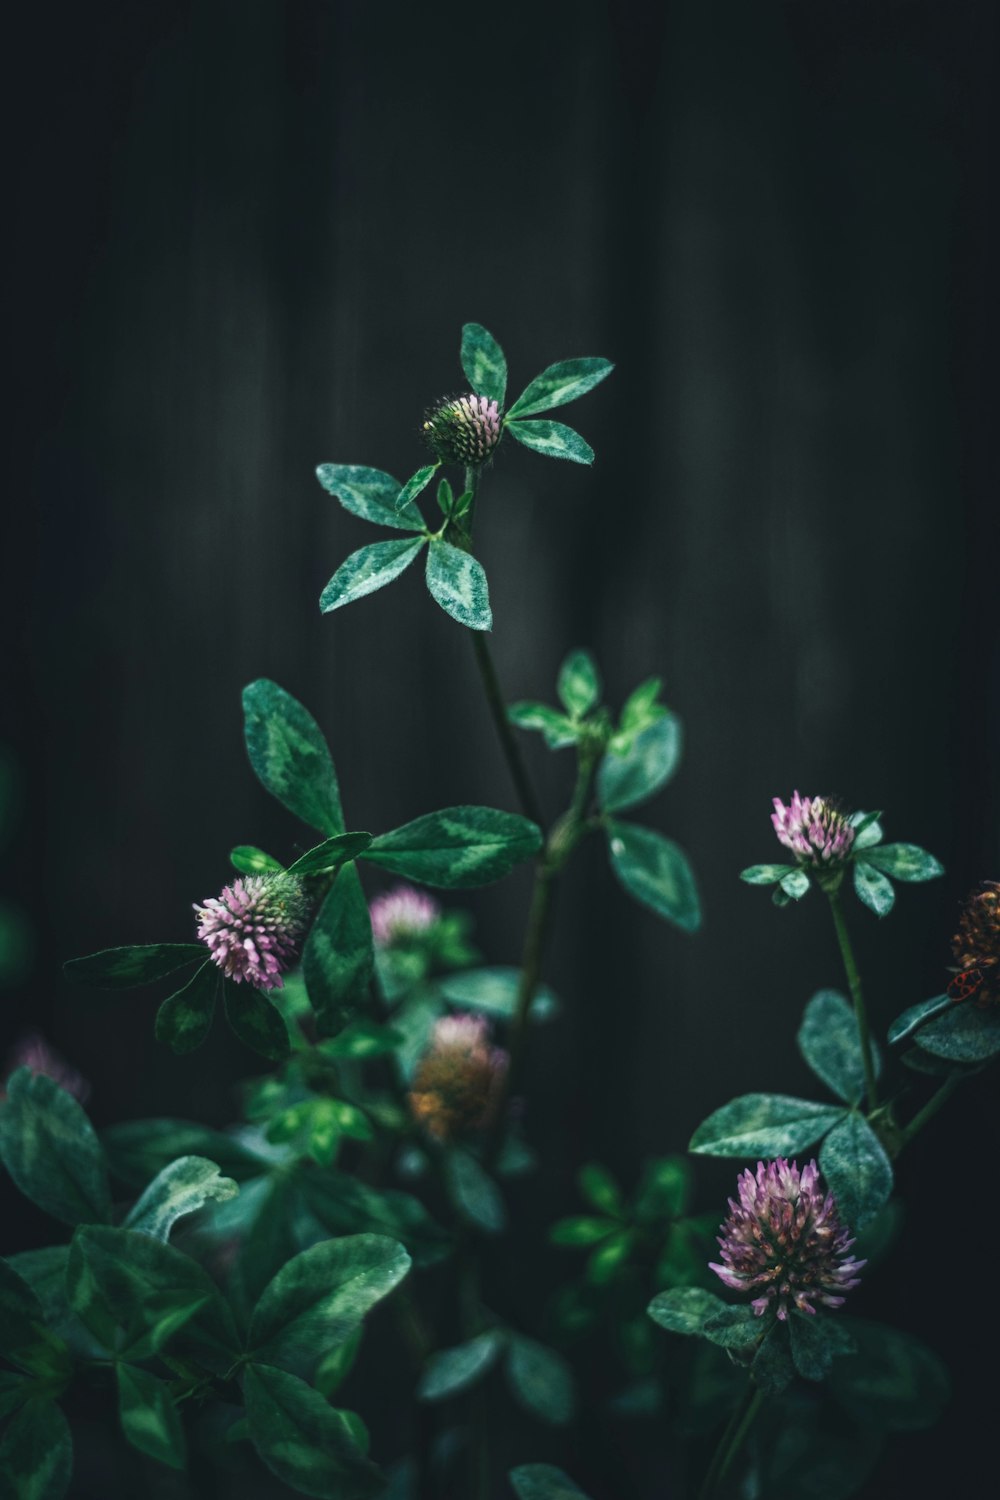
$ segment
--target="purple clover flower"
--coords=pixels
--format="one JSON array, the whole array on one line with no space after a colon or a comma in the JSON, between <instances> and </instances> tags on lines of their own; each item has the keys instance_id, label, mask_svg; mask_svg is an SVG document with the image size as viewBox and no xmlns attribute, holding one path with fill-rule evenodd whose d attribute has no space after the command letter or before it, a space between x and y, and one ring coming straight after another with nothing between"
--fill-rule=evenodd
<instances>
[{"instance_id":1,"label":"purple clover flower","mask_svg":"<svg viewBox=\"0 0 1000 1500\"><path fill-rule=\"evenodd\" d=\"M472 466L484 463L499 442L502 434L501 420L497 402L472 393L444 398L426 413L422 431L426 442L439 460Z\"/></svg>"},{"instance_id":2,"label":"purple clover flower","mask_svg":"<svg viewBox=\"0 0 1000 1500\"><path fill-rule=\"evenodd\" d=\"M786 1320L791 1307L814 1315L816 1302L829 1307L841 1306L845 1292L859 1284L858 1273L866 1263L846 1254L854 1242L847 1227L841 1224L833 1196L819 1188L817 1162L812 1161L800 1171L796 1163L779 1158L766 1164L759 1161L755 1173L747 1168L738 1179L739 1202L729 1199L730 1212L718 1240L722 1253L722 1264L710 1263L711 1268L729 1288L739 1291L760 1290L750 1304L759 1317L773 1308L779 1320Z\"/></svg>"},{"instance_id":3,"label":"purple clover flower","mask_svg":"<svg viewBox=\"0 0 1000 1500\"><path fill-rule=\"evenodd\" d=\"M263 991L282 987L282 976L298 959L301 941L313 907L301 879L284 873L239 878L224 888L220 896L194 907L198 917L198 937L208 946L211 957L226 977L238 983L245 981Z\"/></svg>"},{"instance_id":4,"label":"purple clover flower","mask_svg":"<svg viewBox=\"0 0 1000 1500\"><path fill-rule=\"evenodd\" d=\"M504 1049L492 1045L490 1024L485 1016L466 1013L441 1016L435 1023L430 1042L419 1063L414 1076L409 1101L414 1116L432 1136L444 1142L486 1128L495 1120L500 1104L510 1056Z\"/></svg>"},{"instance_id":5,"label":"purple clover flower","mask_svg":"<svg viewBox=\"0 0 1000 1500\"><path fill-rule=\"evenodd\" d=\"M426 931L439 920L441 909L437 901L427 893L407 884L400 884L374 898L368 907L376 946L387 949L400 941L417 936Z\"/></svg>"},{"instance_id":6,"label":"purple clover flower","mask_svg":"<svg viewBox=\"0 0 1000 1500\"><path fill-rule=\"evenodd\" d=\"M838 866L847 859L855 839L855 830L847 818L829 798L802 798L795 790L790 805L786 806L777 798L773 799L772 823L779 841L795 855L800 863L818 867Z\"/></svg>"},{"instance_id":7,"label":"purple clover flower","mask_svg":"<svg viewBox=\"0 0 1000 1500\"><path fill-rule=\"evenodd\" d=\"M9 1052L0 1089L0 1099L4 1096L6 1083L12 1073L24 1066L34 1075L45 1075L81 1103L85 1103L90 1093L90 1083L51 1046L42 1034L35 1030L22 1035Z\"/></svg>"}]
</instances>

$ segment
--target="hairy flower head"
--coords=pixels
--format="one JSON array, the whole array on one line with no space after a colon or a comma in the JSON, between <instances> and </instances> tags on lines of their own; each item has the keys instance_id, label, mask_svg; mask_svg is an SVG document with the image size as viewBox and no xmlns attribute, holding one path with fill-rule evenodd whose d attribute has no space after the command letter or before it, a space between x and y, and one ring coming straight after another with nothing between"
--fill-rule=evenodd
<instances>
[{"instance_id":1,"label":"hairy flower head","mask_svg":"<svg viewBox=\"0 0 1000 1500\"><path fill-rule=\"evenodd\" d=\"M841 1224L833 1196L820 1188L815 1160L800 1171L796 1163L780 1158L767 1164L759 1161L755 1173L747 1168L738 1179L739 1201L729 1199L730 1212L718 1239L723 1263L709 1266L733 1290L760 1292L750 1303L758 1317L772 1308L780 1320L785 1320L791 1307L813 1315L816 1302L829 1307L841 1306L845 1292L858 1284L858 1273L865 1264L846 1254L854 1242L847 1227Z\"/></svg>"},{"instance_id":2,"label":"hairy flower head","mask_svg":"<svg viewBox=\"0 0 1000 1500\"><path fill-rule=\"evenodd\" d=\"M794 854L800 864L828 868L844 863L855 840L855 829L831 799L822 797L802 798L796 790L788 807L775 797L772 822L779 841Z\"/></svg>"},{"instance_id":3,"label":"hairy flower head","mask_svg":"<svg viewBox=\"0 0 1000 1500\"><path fill-rule=\"evenodd\" d=\"M426 413L422 429L425 440L438 459L447 462L475 466L485 462L499 442L502 432L498 402L470 393L441 399Z\"/></svg>"},{"instance_id":4,"label":"hairy flower head","mask_svg":"<svg viewBox=\"0 0 1000 1500\"><path fill-rule=\"evenodd\" d=\"M400 884L374 898L370 904L369 910L374 940L378 947L387 948L425 932L439 920L441 910L437 901L427 893L407 884Z\"/></svg>"},{"instance_id":5,"label":"hairy flower head","mask_svg":"<svg viewBox=\"0 0 1000 1500\"><path fill-rule=\"evenodd\" d=\"M409 1098L410 1106L415 1118L436 1138L445 1141L488 1127L496 1117L509 1060L507 1052L491 1044L490 1024L485 1016L464 1013L440 1017L434 1025L431 1040L416 1069Z\"/></svg>"},{"instance_id":6,"label":"hairy flower head","mask_svg":"<svg viewBox=\"0 0 1000 1500\"><path fill-rule=\"evenodd\" d=\"M237 878L216 897L194 907L198 917L198 935L225 976L238 983L245 981L263 991L282 987L282 976L298 959L301 941L312 911L312 903L300 878L282 873Z\"/></svg>"},{"instance_id":7,"label":"hairy flower head","mask_svg":"<svg viewBox=\"0 0 1000 1500\"><path fill-rule=\"evenodd\" d=\"M1000 1003L1000 882L986 881L967 900L960 915L959 928L952 942L952 951L961 975L969 970L977 979L976 999L981 1004Z\"/></svg>"}]
</instances>

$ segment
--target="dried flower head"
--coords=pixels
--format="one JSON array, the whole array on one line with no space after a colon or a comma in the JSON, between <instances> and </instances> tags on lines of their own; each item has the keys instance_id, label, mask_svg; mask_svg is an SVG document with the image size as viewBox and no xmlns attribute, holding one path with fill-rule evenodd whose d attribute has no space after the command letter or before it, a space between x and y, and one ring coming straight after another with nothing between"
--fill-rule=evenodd
<instances>
[{"instance_id":1,"label":"dried flower head","mask_svg":"<svg viewBox=\"0 0 1000 1500\"><path fill-rule=\"evenodd\" d=\"M440 1017L435 1024L430 1044L418 1064L409 1098L414 1117L437 1139L445 1141L488 1127L496 1117L509 1060L507 1052L491 1044L490 1024L484 1016L464 1013Z\"/></svg>"},{"instance_id":2,"label":"dried flower head","mask_svg":"<svg viewBox=\"0 0 1000 1500\"><path fill-rule=\"evenodd\" d=\"M500 414L496 401L471 393L442 399L426 413L422 429L425 440L436 456L442 461L474 466L485 462L499 442L502 434Z\"/></svg>"},{"instance_id":3,"label":"dried flower head","mask_svg":"<svg viewBox=\"0 0 1000 1500\"><path fill-rule=\"evenodd\" d=\"M979 1004L1000 1003L1000 883L987 881L968 898L962 910L958 930L952 942L952 950L959 972L949 990L967 995L975 994Z\"/></svg>"},{"instance_id":4,"label":"dried flower head","mask_svg":"<svg viewBox=\"0 0 1000 1500\"><path fill-rule=\"evenodd\" d=\"M773 798L772 822L779 841L795 855L799 863L819 867L837 866L847 859L855 839L855 829L830 798L801 798L796 790L788 807L777 798Z\"/></svg>"},{"instance_id":5,"label":"dried flower head","mask_svg":"<svg viewBox=\"0 0 1000 1500\"><path fill-rule=\"evenodd\" d=\"M439 920L441 910L437 901L427 893L407 884L400 884L374 898L369 908L374 940L379 947L387 948L425 932Z\"/></svg>"},{"instance_id":6,"label":"dried flower head","mask_svg":"<svg viewBox=\"0 0 1000 1500\"><path fill-rule=\"evenodd\" d=\"M227 977L239 983L245 981L263 991L282 987L282 976L298 959L301 941L311 916L312 903L300 878L283 873L238 878L218 896L194 907L198 917L198 937L208 946L213 960Z\"/></svg>"},{"instance_id":7,"label":"dried flower head","mask_svg":"<svg viewBox=\"0 0 1000 1500\"><path fill-rule=\"evenodd\" d=\"M14 1045L8 1055L0 1092L3 1097L7 1078L21 1067L27 1067L33 1075L44 1074L81 1103L86 1101L90 1093L90 1083L58 1053L50 1045L40 1032L26 1032Z\"/></svg>"},{"instance_id":8,"label":"dried flower head","mask_svg":"<svg viewBox=\"0 0 1000 1500\"><path fill-rule=\"evenodd\" d=\"M818 1168L814 1160L800 1171L796 1163L780 1158L739 1174L739 1201L729 1200L730 1213L719 1237L723 1263L709 1265L726 1285L738 1291L759 1290L751 1305L759 1317L772 1308L780 1320L786 1320L790 1306L813 1315L816 1302L832 1308L842 1305L845 1292L858 1284L857 1272L866 1264L846 1255L854 1241L847 1227L841 1224L833 1196L818 1187Z\"/></svg>"}]
</instances>

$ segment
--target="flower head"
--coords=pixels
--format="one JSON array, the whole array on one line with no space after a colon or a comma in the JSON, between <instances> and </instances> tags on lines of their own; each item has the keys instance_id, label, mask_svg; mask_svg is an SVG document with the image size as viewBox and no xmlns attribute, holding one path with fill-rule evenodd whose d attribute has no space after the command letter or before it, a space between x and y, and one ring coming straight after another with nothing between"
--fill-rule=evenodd
<instances>
[{"instance_id":1,"label":"flower head","mask_svg":"<svg viewBox=\"0 0 1000 1500\"><path fill-rule=\"evenodd\" d=\"M246 981L262 991L282 987L282 974L296 962L313 905L300 878L285 873L238 878L218 896L194 907L198 917L198 936L210 950L211 957L226 976L238 983Z\"/></svg>"},{"instance_id":2,"label":"flower head","mask_svg":"<svg viewBox=\"0 0 1000 1500\"><path fill-rule=\"evenodd\" d=\"M977 1003L1000 1003L1000 882L985 882L967 900L962 910L958 931L953 939L952 951L961 976L969 972L974 978Z\"/></svg>"},{"instance_id":3,"label":"flower head","mask_svg":"<svg viewBox=\"0 0 1000 1500\"><path fill-rule=\"evenodd\" d=\"M20 1067L27 1067L33 1075L44 1074L81 1103L86 1101L90 1093L90 1083L58 1053L49 1044L41 1033L32 1031L22 1035L9 1052L0 1091L2 1098L8 1077Z\"/></svg>"},{"instance_id":4,"label":"flower head","mask_svg":"<svg viewBox=\"0 0 1000 1500\"><path fill-rule=\"evenodd\" d=\"M416 1119L437 1139L447 1140L488 1127L496 1117L509 1060L507 1052L491 1044L490 1024L484 1016L464 1013L440 1017L434 1026L430 1044L418 1064L409 1098L411 1109Z\"/></svg>"},{"instance_id":5,"label":"flower head","mask_svg":"<svg viewBox=\"0 0 1000 1500\"><path fill-rule=\"evenodd\" d=\"M440 905L430 895L409 885L401 884L372 899L369 909L374 940L378 947L387 948L425 932L436 923L440 916Z\"/></svg>"},{"instance_id":6,"label":"flower head","mask_svg":"<svg viewBox=\"0 0 1000 1500\"><path fill-rule=\"evenodd\" d=\"M739 1174L739 1201L729 1200L730 1213L718 1239L722 1253L722 1263L709 1265L726 1285L738 1291L760 1290L751 1305L759 1317L773 1307L779 1320L785 1320L791 1307L813 1315L816 1301L828 1307L841 1306L845 1292L858 1284L857 1272L867 1263L846 1255L854 1242L847 1227L841 1224L833 1196L819 1188L817 1164L813 1160L800 1171L796 1163L780 1158Z\"/></svg>"},{"instance_id":7,"label":"flower head","mask_svg":"<svg viewBox=\"0 0 1000 1500\"><path fill-rule=\"evenodd\" d=\"M847 818L828 797L802 798L796 790L788 807L777 798L773 798L772 822L779 841L795 855L799 863L822 868L840 865L847 859L855 838L855 830Z\"/></svg>"},{"instance_id":8,"label":"flower head","mask_svg":"<svg viewBox=\"0 0 1000 1500\"><path fill-rule=\"evenodd\" d=\"M499 442L502 434L498 402L470 393L442 399L426 413L422 431L426 442L440 460L466 465L480 465L488 458Z\"/></svg>"}]
</instances>

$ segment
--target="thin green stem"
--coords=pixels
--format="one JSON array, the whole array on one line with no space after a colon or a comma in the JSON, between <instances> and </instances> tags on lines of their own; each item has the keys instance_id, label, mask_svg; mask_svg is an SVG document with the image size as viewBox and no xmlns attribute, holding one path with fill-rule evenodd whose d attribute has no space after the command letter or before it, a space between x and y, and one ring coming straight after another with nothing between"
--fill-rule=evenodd
<instances>
[{"instance_id":1,"label":"thin green stem","mask_svg":"<svg viewBox=\"0 0 1000 1500\"><path fill-rule=\"evenodd\" d=\"M945 1080L922 1108L903 1130L901 1146L908 1144L949 1099L962 1081L961 1075L955 1074Z\"/></svg>"},{"instance_id":2,"label":"thin green stem","mask_svg":"<svg viewBox=\"0 0 1000 1500\"><path fill-rule=\"evenodd\" d=\"M541 809L511 726L490 651L484 634L480 631L470 631L473 649L499 741L524 814L539 826L543 825Z\"/></svg>"},{"instance_id":3,"label":"thin green stem","mask_svg":"<svg viewBox=\"0 0 1000 1500\"><path fill-rule=\"evenodd\" d=\"M745 1440L763 1402L763 1392L749 1380L747 1386L725 1429L713 1455L699 1494L699 1500L710 1500L723 1481Z\"/></svg>"},{"instance_id":4,"label":"thin green stem","mask_svg":"<svg viewBox=\"0 0 1000 1500\"><path fill-rule=\"evenodd\" d=\"M861 983L840 901L839 891L832 890L827 892L846 976L853 1003L861 1049L869 1114L878 1107L878 1099L873 1052L865 1003Z\"/></svg>"}]
</instances>

